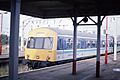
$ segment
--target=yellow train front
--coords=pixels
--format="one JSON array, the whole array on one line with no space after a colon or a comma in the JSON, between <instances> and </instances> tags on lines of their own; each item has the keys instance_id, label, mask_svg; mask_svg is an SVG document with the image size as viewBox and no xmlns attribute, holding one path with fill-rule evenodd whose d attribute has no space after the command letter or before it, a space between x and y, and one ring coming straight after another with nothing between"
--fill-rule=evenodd
<instances>
[{"instance_id":1,"label":"yellow train front","mask_svg":"<svg viewBox=\"0 0 120 80\"><path fill-rule=\"evenodd\" d=\"M54 63L56 59L56 55L57 41L57 33L54 31L47 28L39 28L35 29L30 32L29 31L28 38L29 36L25 50L25 58L27 61L29 67L33 68L37 68L41 67L46 66L50 63Z\"/></svg>"}]
</instances>

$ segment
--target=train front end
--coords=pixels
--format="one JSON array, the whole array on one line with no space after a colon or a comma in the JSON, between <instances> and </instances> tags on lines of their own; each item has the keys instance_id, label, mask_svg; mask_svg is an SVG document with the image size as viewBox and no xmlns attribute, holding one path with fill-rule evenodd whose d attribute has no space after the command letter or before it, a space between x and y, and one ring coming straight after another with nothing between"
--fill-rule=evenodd
<instances>
[{"instance_id":1,"label":"train front end","mask_svg":"<svg viewBox=\"0 0 120 80\"><path fill-rule=\"evenodd\" d=\"M49 65L50 64L55 62L56 60L56 53L57 37L57 33L54 31L47 28L40 28L33 30L29 33L28 37L29 36L25 50L25 58L27 61L28 66L32 68L37 68Z\"/></svg>"}]
</instances>

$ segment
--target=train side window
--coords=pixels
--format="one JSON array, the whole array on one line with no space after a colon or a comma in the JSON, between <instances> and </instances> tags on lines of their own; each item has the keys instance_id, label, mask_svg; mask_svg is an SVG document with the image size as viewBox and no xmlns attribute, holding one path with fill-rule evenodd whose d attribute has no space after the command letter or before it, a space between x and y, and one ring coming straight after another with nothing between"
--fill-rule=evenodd
<instances>
[{"instance_id":1,"label":"train side window","mask_svg":"<svg viewBox=\"0 0 120 80\"><path fill-rule=\"evenodd\" d=\"M95 49L97 46L97 41L95 39Z\"/></svg>"},{"instance_id":2,"label":"train side window","mask_svg":"<svg viewBox=\"0 0 120 80\"><path fill-rule=\"evenodd\" d=\"M86 39L84 39L84 45L83 47L85 50L86 46Z\"/></svg>"},{"instance_id":3,"label":"train side window","mask_svg":"<svg viewBox=\"0 0 120 80\"><path fill-rule=\"evenodd\" d=\"M64 50L67 49L66 41L64 37L63 42L63 48Z\"/></svg>"},{"instance_id":4,"label":"train side window","mask_svg":"<svg viewBox=\"0 0 120 80\"><path fill-rule=\"evenodd\" d=\"M90 41L87 41L87 48L90 48Z\"/></svg>"},{"instance_id":5,"label":"train side window","mask_svg":"<svg viewBox=\"0 0 120 80\"><path fill-rule=\"evenodd\" d=\"M77 48L80 49L80 40L78 40L77 43Z\"/></svg>"},{"instance_id":6,"label":"train side window","mask_svg":"<svg viewBox=\"0 0 120 80\"><path fill-rule=\"evenodd\" d=\"M112 47L114 46L112 45L114 45L112 40L109 40L109 45L107 46Z\"/></svg>"},{"instance_id":7,"label":"train side window","mask_svg":"<svg viewBox=\"0 0 120 80\"><path fill-rule=\"evenodd\" d=\"M105 47L105 41L103 39L102 42L101 47Z\"/></svg>"},{"instance_id":8,"label":"train side window","mask_svg":"<svg viewBox=\"0 0 120 80\"><path fill-rule=\"evenodd\" d=\"M78 43L77 46L78 49L80 49L80 43Z\"/></svg>"},{"instance_id":9,"label":"train side window","mask_svg":"<svg viewBox=\"0 0 120 80\"><path fill-rule=\"evenodd\" d=\"M92 48L95 48L96 46L96 44L94 40L92 42Z\"/></svg>"},{"instance_id":10,"label":"train side window","mask_svg":"<svg viewBox=\"0 0 120 80\"><path fill-rule=\"evenodd\" d=\"M62 50L63 48L63 42L61 38L58 38L58 44L57 48L58 50Z\"/></svg>"},{"instance_id":11,"label":"train side window","mask_svg":"<svg viewBox=\"0 0 120 80\"><path fill-rule=\"evenodd\" d=\"M82 49L86 48L86 43L85 39L80 39L82 38L78 39L77 47L78 49Z\"/></svg>"},{"instance_id":12,"label":"train side window","mask_svg":"<svg viewBox=\"0 0 120 80\"><path fill-rule=\"evenodd\" d=\"M57 46L57 50L63 50L67 49L67 47L66 38L64 37L58 37Z\"/></svg>"},{"instance_id":13,"label":"train side window","mask_svg":"<svg viewBox=\"0 0 120 80\"><path fill-rule=\"evenodd\" d=\"M70 45L70 49L74 48L73 47L73 40L71 38Z\"/></svg>"},{"instance_id":14,"label":"train side window","mask_svg":"<svg viewBox=\"0 0 120 80\"><path fill-rule=\"evenodd\" d=\"M81 48L84 49L86 48L86 39L82 39L81 45L82 43Z\"/></svg>"},{"instance_id":15,"label":"train side window","mask_svg":"<svg viewBox=\"0 0 120 80\"><path fill-rule=\"evenodd\" d=\"M120 47L120 41L117 42L118 47Z\"/></svg>"},{"instance_id":16,"label":"train side window","mask_svg":"<svg viewBox=\"0 0 120 80\"><path fill-rule=\"evenodd\" d=\"M68 38L66 44L67 42L67 49L72 49L73 43L72 39Z\"/></svg>"}]
</instances>

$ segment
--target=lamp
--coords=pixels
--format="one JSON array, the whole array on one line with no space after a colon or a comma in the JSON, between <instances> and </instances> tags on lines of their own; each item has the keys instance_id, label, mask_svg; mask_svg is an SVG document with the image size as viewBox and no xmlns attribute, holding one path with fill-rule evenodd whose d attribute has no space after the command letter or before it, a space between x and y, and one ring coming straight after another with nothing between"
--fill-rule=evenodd
<instances>
[{"instance_id":1,"label":"lamp","mask_svg":"<svg viewBox=\"0 0 120 80\"><path fill-rule=\"evenodd\" d=\"M88 18L86 16L82 19L84 23L88 22Z\"/></svg>"}]
</instances>

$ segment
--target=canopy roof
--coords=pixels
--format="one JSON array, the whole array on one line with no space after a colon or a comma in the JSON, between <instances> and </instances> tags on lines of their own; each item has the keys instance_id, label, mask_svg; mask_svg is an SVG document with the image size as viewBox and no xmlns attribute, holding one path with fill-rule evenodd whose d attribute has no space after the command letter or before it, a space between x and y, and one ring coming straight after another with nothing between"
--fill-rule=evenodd
<instances>
[{"instance_id":1,"label":"canopy roof","mask_svg":"<svg viewBox=\"0 0 120 80\"><path fill-rule=\"evenodd\" d=\"M88 16L93 16L102 15L100 16L107 15L120 15L120 0L22 0L21 3L21 13L26 15L35 16L33 17L48 18L53 18L68 17L79 16L77 17ZM0 9L3 10L10 11L10 1L12 0L0 0Z\"/></svg>"}]
</instances>

